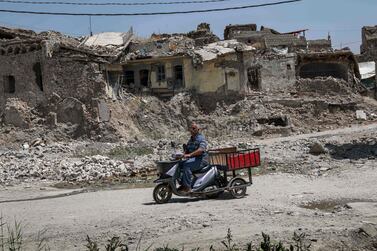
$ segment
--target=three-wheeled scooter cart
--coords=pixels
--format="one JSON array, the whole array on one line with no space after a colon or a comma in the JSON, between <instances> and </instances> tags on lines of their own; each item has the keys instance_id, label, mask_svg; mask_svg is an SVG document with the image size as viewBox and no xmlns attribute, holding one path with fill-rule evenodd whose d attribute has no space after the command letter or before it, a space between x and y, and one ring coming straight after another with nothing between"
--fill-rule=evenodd
<instances>
[{"instance_id":1,"label":"three-wheeled scooter cart","mask_svg":"<svg viewBox=\"0 0 377 251\"><path fill-rule=\"evenodd\" d=\"M173 194L178 196L193 197L199 197L216 198L222 193L228 191L235 198L241 198L245 196L248 186L253 185L252 174L252 168L258 167L261 163L260 152L259 148L253 149L241 150L237 151L235 147L230 148L217 149L209 151L209 165L198 171L193 173L192 192L188 194L178 191L177 187L181 182L180 180L179 161L163 161L157 162L158 178L155 182L157 185L153 192L153 198L158 203L165 203L169 201Z\"/></svg>"}]
</instances>

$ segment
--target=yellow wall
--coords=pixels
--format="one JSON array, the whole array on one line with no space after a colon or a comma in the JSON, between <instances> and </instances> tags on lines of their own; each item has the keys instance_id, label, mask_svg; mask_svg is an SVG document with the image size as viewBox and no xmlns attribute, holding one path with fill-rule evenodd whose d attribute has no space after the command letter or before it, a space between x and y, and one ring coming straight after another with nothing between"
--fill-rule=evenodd
<instances>
[{"instance_id":1,"label":"yellow wall","mask_svg":"<svg viewBox=\"0 0 377 251\"><path fill-rule=\"evenodd\" d=\"M140 81L139 76L139 71L145 69L150 71L150 88L168 88L167 80L174 79L174 66L179 65L183 65L183 89L194 90L198 93L219 92L230 91L240 91L240 77L237 63L237 56L234 52L233 54L224 55L213 60L209 61L204 61L202 66L194 67L193 65L191 57L180 57L160 58L132 61L123 66L123 70L133 70L136 84ZM159 64L165 65L165 75L166 81L157 81L157 70L156 66ZM108 66L107 69L118 70L119 66Z\"/></svg>"},{"instance_id":2,"label":"yellow wall","mask_svg":"<svg viewBox=\"0 0 377 251\"><path fill-rule=\"evenodd\" d=\"M189 89L195 89L199 93L203 93L220 91L220 89L228 90L239 91L240 87L240 82L239 73L238 69L227 67L222 67L218 65L224 60L231 61L236 61L237 59L235 54L230 54L214 60L209 61L205 61L202 66L197 68L198 69L193 68L192 74L191 81L186 83L186 87Z\"/></svg>"}]
</instances>

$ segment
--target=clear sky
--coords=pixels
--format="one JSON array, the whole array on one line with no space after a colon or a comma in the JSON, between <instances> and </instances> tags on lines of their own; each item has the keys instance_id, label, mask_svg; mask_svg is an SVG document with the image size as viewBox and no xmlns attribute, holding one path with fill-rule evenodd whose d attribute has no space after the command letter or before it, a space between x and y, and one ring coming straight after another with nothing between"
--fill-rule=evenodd
<instances>
[{"instance_id":1,"label":"clear sky","mask_svg":"<svg viewBox=\"0 0 377 251\"><path fill-rule=\"evenodd\" d=\"M116 17L92 17L92 29L94 33L106 31L127 31L131 25L138 36L148 36L154 32L161 33L186 32L195 29L198 23L203 22L210 23L215 34L222 38L224 27L229 24L257 23L258 27L262 25L273 28L281 32L286 32L301 29L308 29L307 38L311 39L326 38L329 31L332 38L334 48L338 48L342 45L350 47L354 52L358 53L361 42L361 27L367 25L377 25L377 0L304 0L300 2L290 4L250 9L225 11L221 12L179 15ZM230 0L225 2L217 3L174 5L130 6L81 6L59 5L39 5L0 3L0 9L66 12L110 13L148 12L217 8L274 2L276 0ZM0 25L32 29L37 31L54 30L76 36L89 34L89 17L56 16L0 13ZM65 2L150 2L167 1L171 0L59 0Z\"/></svg>"}]
</instances>

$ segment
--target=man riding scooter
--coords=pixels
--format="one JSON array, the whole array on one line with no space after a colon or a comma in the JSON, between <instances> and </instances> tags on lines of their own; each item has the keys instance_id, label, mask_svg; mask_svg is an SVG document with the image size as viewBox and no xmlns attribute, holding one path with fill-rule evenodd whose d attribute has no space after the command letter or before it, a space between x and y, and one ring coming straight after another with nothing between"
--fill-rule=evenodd
<instances>
[{"instance_id":1,"label":"man riding scooter","mask_svg":"<svg viewBox=\"0 0 377 251\"><path fill-rule=\"evenodd\" d=\"M189 128L189 132L192 134L187 144L184 148L185 153L183 157L187 159L180 162L180 169L182 173L182 185L178 189L179 192L187 193L191 193L192 181L192 172L197 171L208 165L207 142L205 138L200 132L200 127L196 123L192 123Z\"/></svg>"}]
</instances>

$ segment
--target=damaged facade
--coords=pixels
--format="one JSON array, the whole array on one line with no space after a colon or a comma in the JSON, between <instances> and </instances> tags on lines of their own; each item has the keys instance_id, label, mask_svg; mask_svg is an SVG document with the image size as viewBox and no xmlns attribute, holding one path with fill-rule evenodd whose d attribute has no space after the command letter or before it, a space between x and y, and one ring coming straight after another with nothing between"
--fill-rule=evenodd
<instances>
[{"instance_id":1,"label":"damaged facade","mask_svg":"<svg viewBox=\"0 0 377 251\"><path fill-rule=\"evenodd\" d=\"M95 98L106 96L107 91L105 78L100 69L100 65L109 59L110 55L84 47L80 47L79 41L53 32L48 32L37 34L30 31L20 30L13 31L5 28L0 28L0 58L3 63L0 69L0 106L4 122L9 124L20 125L25 128L29 127L29 123L35 113L41 114L45 117L52 116L51 123L60 122L77 124L77 134L87 126L87 117L95 117L96 111L92 105Z\"/></svg>"},{"instance_id":2,"label":"damaged facade","mask_svg":"<svg viewBox=\"0 0 377 251\"><path fill-rule=\"evenodd\" d=\"M216 101L241 97L257 91L288 91L296 85L298 79L314 79L330 77L357 85L361 76L355 59L351 51L332 51L330 39L309 41L303 36L297 36L305 30L288 33L280 33L272 29L262 27L259 32L256 25L230 25L225 28L223 42L212 33L208 24L202 23L193 32L174 34L154 34L148 39L134 38L132 29L124 33L102 33L80 39L72 38L53 32L36 33L24 30L0 29L0 58L3 63L0 69L0 106L2 113L3 122L23 127L29 127L23 122L33 120L32 113L42 114L50 126L60 122L77 125L77 134L94 133L101 122L111 121L111 108L113 100L122 100L125 93L144 94L152 94L167 100L180 91L190 91L204 98L208 105L216 105ZM14 115L16 111L23 111L18 117Z\"/></svg>"}]
</instances>

